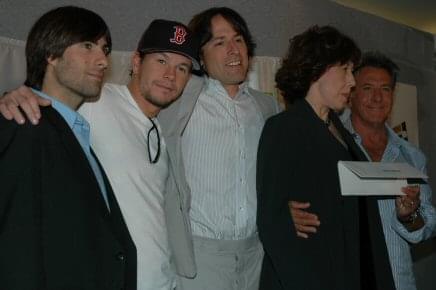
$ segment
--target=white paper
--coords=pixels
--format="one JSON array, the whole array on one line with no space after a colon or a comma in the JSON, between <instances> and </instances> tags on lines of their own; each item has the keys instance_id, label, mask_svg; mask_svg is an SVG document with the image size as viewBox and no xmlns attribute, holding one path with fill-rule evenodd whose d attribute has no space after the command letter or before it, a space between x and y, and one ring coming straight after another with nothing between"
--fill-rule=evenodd
<instances>
[{"instance_id":1,"label":"white paper","mask_svg":"<svg viewBox=\"0 0 436 290\"><path fill-rule=\"evenodd\" d=\"M382 195L395 196L402 195L401 188L407 186L407 178L417 178L424 179L428 178L427 176L415 168L406 163L392 163L376 162L354 161L338 161L338 168L340 182L341 192L342 196L384 196Z\"/></svg>"}]
</instances>

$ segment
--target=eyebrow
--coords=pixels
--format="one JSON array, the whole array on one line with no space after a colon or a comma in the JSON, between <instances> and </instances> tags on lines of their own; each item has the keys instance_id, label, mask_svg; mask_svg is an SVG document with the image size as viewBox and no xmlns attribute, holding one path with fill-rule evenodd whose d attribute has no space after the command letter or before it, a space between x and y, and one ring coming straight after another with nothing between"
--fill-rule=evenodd
<instances>
[{"instance_id":1,"label":"eyebrow","mask_svg":"<svg viewBox=\"0 0 436 290\"><path fill-rule=\"evenodd\" d=\"M168 53L172 53L170 52L155 52L158 54L162 55L164 58L169 59ZM184 65L189 67L187 68L192 68L192 61L190 62L183 62L178 65Z\"/></svg>"},{"instance_id":2,"label":"eyebrow","mask_svg":"<svg viewBox=\"0 0 436 290\"><path fill-rule=\"evenodd\" d=\"M213 37L209 40L211 41L218 40L222 40L226 38L225 36L217 36ZM243 37L241 33L234 32L236 33L233 36L232 34L232 38L241 37L239 36Z\"/></svg>"},{"instance_id":3,"label":"eyebrow","mask_svg":"<svg viewBox=\"0 0 436 290\"><path fill-rule=\"evenodd\" d=\"M373 83L366 82L361 85L363 86L377 86ZM387 87L385 86L390 87L392 88L392 85L388 83L382 83L382 84L378 86L383 87Z\"/></svg>"}]
</instances>

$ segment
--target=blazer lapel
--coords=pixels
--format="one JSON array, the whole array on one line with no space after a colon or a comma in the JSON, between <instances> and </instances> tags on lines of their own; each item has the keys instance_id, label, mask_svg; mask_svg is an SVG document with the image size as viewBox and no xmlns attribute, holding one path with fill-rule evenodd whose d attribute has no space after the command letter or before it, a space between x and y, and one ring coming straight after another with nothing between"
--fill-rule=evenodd
<instances>
[{"instance_id":1,"label":"blazer lapel","mask_svg":"<svg viewBox=\"0 0 436 290\"><path fill-rule=\"evenodd\" d=\"M91 198L95 198L102 215L106 217L109 213L93 170L80 144L71 129L59 113L51 107L48 107L45 113L49 122L51 122L58 132L64 145L64 146L70 157L70 164L74 169L74 171L79 177L82 182L89 185L95 193Z\"/></svg>"},{"instance_id":2,"label":"blazer lapel","mask_svg":"<svg viewBox=\"0 0 436 290\"><path fill-rule=\"evenodd\" d=\"M329 116L330 119L342 137L347 146L350 153L355 161L368 161L368 160L365 155L360 148L355 142L352 136L348 131L343 125L336 113L332 111L330 111Z\"/></svg>"}]
</instances>

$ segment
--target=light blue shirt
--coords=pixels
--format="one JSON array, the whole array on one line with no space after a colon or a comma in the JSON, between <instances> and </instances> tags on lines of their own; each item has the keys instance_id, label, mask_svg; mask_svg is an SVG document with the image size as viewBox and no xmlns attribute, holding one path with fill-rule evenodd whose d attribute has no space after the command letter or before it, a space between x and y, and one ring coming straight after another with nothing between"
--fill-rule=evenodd
<instances>
[{"instance_id":1,"label":"light blue shirt","mask_svg":"<svg viewBox=\"0 0 436 290\"><path fill-rule=\"evenodd\" d=\"M100 188L107 207L109 210L109 204L107 196L106 187L104 183L103 176L101 171L96 160L91 153L90 140L90 128L89 124L80 114L58 100L40 91L32 89L35 93L44 98L51 100L52 106L64 119L68 125L72 130L74 134L82 148L89 162L94 173Z\"/></svg>"},{"instance_id":2,"label":"light blue shirt","mask_svg":"<svg viewBox=\"0 0 436 290\"><path fill-rule=\"evenodd\" d=\"M378 201L379 210L381 217L383 228L395 284L397 290L416 290L416 285L413 270L413 263L409 247L409 243L417 243L426 239L430 238L434 230L436 230L436 212L431 202L432 196L432 191L428 184L420 185L420 197L421 201L420 212L426 224L421 229L410 232L399 222L396 216L395 203L395 199L387 199ZM426 173L426 159L424 155L420 150L410 143L396 135L392 129L386 126L388 134L388 143L384 152L381 162L405 162ZM352 125L350 114L344 114L342 120L346 128L350 131L354 138L370 161L371 159L363 147L361 137L355 131Z\"/></svg>"}]
</instances>

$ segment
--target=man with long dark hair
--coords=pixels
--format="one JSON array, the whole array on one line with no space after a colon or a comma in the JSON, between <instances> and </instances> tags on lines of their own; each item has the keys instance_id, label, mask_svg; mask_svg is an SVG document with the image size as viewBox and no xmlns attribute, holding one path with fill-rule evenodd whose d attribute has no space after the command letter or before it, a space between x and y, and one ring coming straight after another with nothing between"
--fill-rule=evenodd
<instances>
[{"instance_id":1,"label":"man with long dark hair","mask_svg":"<svg viewBox=\"0 0 436 290\"><path fill-rule=\"evenodd\" d=\"M255 46L245 20L234 10L224 7L219 7L206 10L194 16L188 25L200 39L200 59L206 77L192 79L190 89L185 91L181 99L198 99L192 111L185 110L186 124L181 140L182 155L185 167L186 179L192 194L190 214L197 274L194 279L182 279L181 284L182 289L190 290L211 289L227 289L250 290L258 289L263 250L257 234L256 219L256 155L260 132L267 117L278 112L278 106L274 99L248 87L247 75Z\"/></svg>"}]
</instances>

